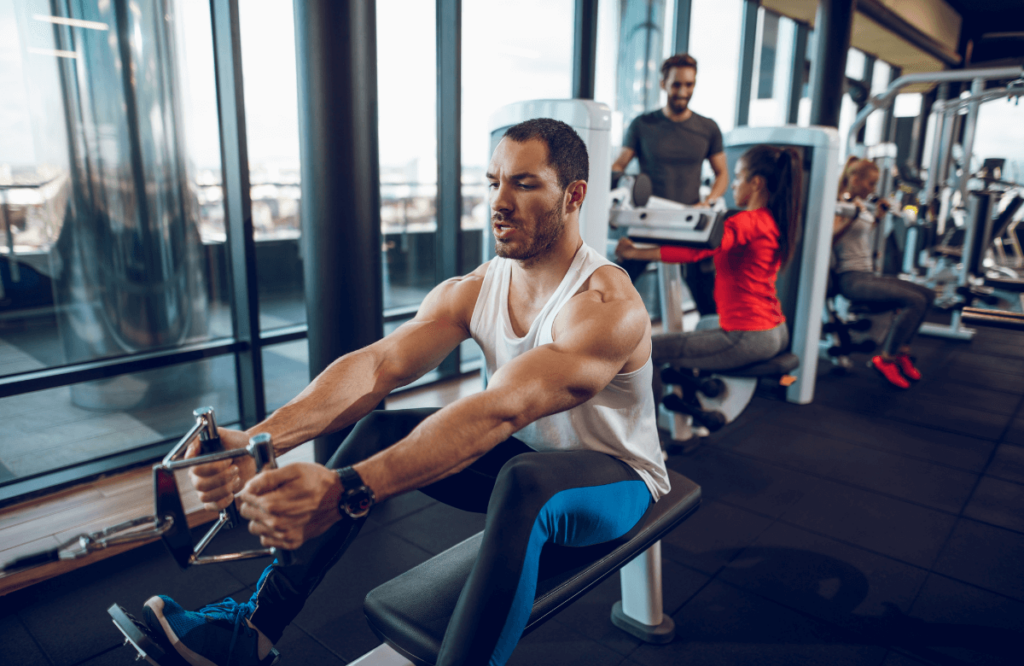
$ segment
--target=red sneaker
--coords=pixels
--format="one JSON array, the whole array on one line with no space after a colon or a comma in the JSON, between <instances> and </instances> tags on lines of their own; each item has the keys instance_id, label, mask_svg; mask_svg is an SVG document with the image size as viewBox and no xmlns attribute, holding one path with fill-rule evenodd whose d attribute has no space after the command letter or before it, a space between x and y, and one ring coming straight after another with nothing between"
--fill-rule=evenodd
<instances>
[{"instance_id":1,"label":"red sneaker","mask_svg":"<svg viewBox=\"0 0 1024 666\"><path fill-rule=\"evenodd\" d=\"M910 356L904 353L898 353L895 358L895 362L903 376L911 380L917 381L921 379L921 375L914 365Z\"/></svg>"},{"instance_id":2,"label":"red sneaker","mask_svg":"<svg viewBox=\"0 0 1024 666\"><path fill-rule=\"evenodd\" d=\"M910 385L908 380L902 376L899 369L895 363L886 361L880 356L874 356L871 361L871 365L877 370L892 384L903 389L908 389Z\"/></svg>"}]
</instances>

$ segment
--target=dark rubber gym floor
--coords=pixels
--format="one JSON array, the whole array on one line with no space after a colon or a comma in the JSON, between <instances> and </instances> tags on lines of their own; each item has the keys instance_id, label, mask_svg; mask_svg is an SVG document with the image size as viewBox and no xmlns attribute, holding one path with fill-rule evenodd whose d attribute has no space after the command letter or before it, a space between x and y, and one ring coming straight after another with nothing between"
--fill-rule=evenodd
<instances>
[{"instance_id":1,"label":"dark rubber gym floor","mask_svg":"<svg viewBox=\"0 0 1024 666\"><path fill-rule=\"evenodd\" d=\"M804 664L895 666L918 664L1021 664L1024 624L1024 336L1010 332L982 329L971 344L922 338L915 345L924 379L908 392L889 387L858 359L854 373L840 378L822 369L814 405L798 406L759 396L741 420L711 437L690 454L672 456L669 465L703 485L703 507L663 542L665 604L678 626L674 643L660 647L642 645L610 625L609 612L618 595L618 577L611 579L523 641L511 661L519 665ZM166 592L190 608L228 596L248 597L262 561L179 570L158 542L0 599L0 664L132 664L134 653L123 646L104 609L116 601L135 613L150 594ZM414 493L382 505L352 549L330 573L281 642L282 664L342 664L378 645L362 616L361 601L369 589L481 529L483 517L461 513ZM243 529L223 535L218 546L231 551L249 538Z\"/></svg>"}]
</instances>

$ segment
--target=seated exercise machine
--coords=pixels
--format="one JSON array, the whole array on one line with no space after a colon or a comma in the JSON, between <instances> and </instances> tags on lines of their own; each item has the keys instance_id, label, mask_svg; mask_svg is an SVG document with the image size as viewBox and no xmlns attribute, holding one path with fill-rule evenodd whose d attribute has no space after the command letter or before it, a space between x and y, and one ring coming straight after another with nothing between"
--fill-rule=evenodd
<instances>
[{"instance_id":1,"label":"seated exercise machine","mask_svg":"<svg viewBox=\"0 0 1024 666\"><path fill-rule=\"evenodd\" d=\"M684 433L687 426L697 425L712 433L737 417L749 402L761 376L776 375L790 383L796 379L787 373L799 366L799 360L794 354L783 354L773 359L724 372L685 372L676 367L667 367L660 371L664 384L678 386L676 390L664 396L658 396L663 415L675 420L681 415L690 417L691 423L668 427L677 442L689 439ZM634 177L624 176L612 194L613 205L609 224L614 228L625 228L627 237L635 242L713 250L719 246L723 235L725 219L737 212L685 206L650 195L649 179L644 173ZM681 273L679 265L659 264L664 312L681 313ZM662 320L667 331L682 331L681 314L679 320Z\"/></svg>"},{"instance_id":2,"label":"seated exercise machine","mask_svg":"<svg viewBox=\"0 0 1024 666\"><path fill-rule=\"evenodd\" d=\"M838 174L838 135L834 129L789 127L767 128L739 127L723 137L730 171L745 151L759 143L795 148L802 158L801 237L793 260L779 275L776 287L791 334L790 349L771 359L736 368L695 370L676 363L661 376L668 383L676 386L669 395L660 396L659 425L670 434L671 443L682 444L696 436L704 435L738 418L749 403L761 379L785 391L787 401L802 404L812 402L825 289L829 259ZM729 213L705 208L689 208L640 195L650 191L641 185L639 176L635 181L622 183L612 193L611 225L626 228L628 237L636 241L704 248L717 248L722 236L722 225ZM682 304L683 284L679 265L658 264L663 332L683 332ZM731 192L724 197L731 204Z\"/></svg>"},{"instance_id":3,"label":"seated exercise machine","mask_svg":"<svg viewBox=\"0 0 1024 666\"><path fill-rule=\"evenodd\" d=\"M987 251L994 236L987 237L992 216L981 209L986 207L969 185L978 175L970 168L980 106L1001 99L1018 98L1024 94L1024 67L1014 66L956 70L904 75L894 81L881 93L871 98L852 123L847 138L849 154L865 155L866 147L857 144L857 136L871 113L890 107L902 88L910 85L924 83L939 83L938 98L932 107L933 147L923 188L914 187L917 202L905 201L914 215L903 224L906 231L902 271L917 282L937 290L936 306L952 310L950 324L924 323L920 329L921 334L967 341L972 338L974 331L961 325L961 309L979 301L994 305L993 287L979 269L978 257ZM958 175L953 160L954 145L962 124L962 172ZM965 96L951 95L950 83L971 82L970 93ZM1004 87L986 87L989 81L1008 81ZM921 237L942 239L934 246ZM980 178L985 181L991 169L983 168ZM990 189L990 177L982 193Z\"/></svg>"},{"instance_id":4,"label":"seated exercise machine","mask_svg":"<svg viewBox=\"0 0 1024 666\"><path fill-rule=\"evenodd\" d=\"M630 531L630 537L583 548L548 546L543 551L534 608L524 634L532 631L614 573L621 570L622 599L611 608L611 622L634 636L652 643L669 643L675 634L673 620L662 611L660 539L698 509L701 499L700 486L670 469L671 491L650 507L638 527ZM180 567L271 556L287 561L294 555L288 551L270 548L209 556L201 554L222 528L242 522L233 505L223 512L199 543L192 542L174 471L196 465L250 455L255 460L257 471L277 467L270 435L256 434L246 449L222 450L211 407L194 411L198 422L154 469L154 514L73 539L57 548L5 563L0 571L8 573L59 560L77 558L107 547L160 537ZM458 598L475 561L482 537L482 532L371 591L364 604L368 623L385 643L352 663L366 666L434 665L444 634ZM181 666L184 662L163 636L154 635L148 627L115 602L107 611L117 628L142 659L157 666ZM203 442L200 456L182 460L186 448L197 436Z\"/></svg>"},{"instance_id":5,"label":"seated exercise machine","mask_svg":"<svg viewBox=\"0 0 1024 666\"><path fill-rule=\"evenodd\" d=\"M610 576L619 570L622 598L611 610L611 620L619 628L646 642L660 644L671 642L674 636L674 622L663 610L661 587L661 562L660 539L692 514L700 504L701 488L685 477L669 469L671 491L650 507L628 541L613 541L588 547L572 548L547 544L542 553L535 601L524 635L532 631ZM362 666L395 665L431 666L436 663L443 637L462 589L473 567L482 538L481 532L371 591L365 599L364 610L369 626L386 643L352 663Z\"/></svg>"},{"instance_id":6,"label":"seated exercise machine","mask_svg":"<svg viewBox=\"0 0 1024 666\"><path fill-rule=\"evenodd\" d=\"M854 341L852 332L866 333L872 329L874 324L871 316L889 312L893 309L885 303L852 301L838 293L838 275L830 269L823 317L821 349L825 357L829 358L837 370L844 372L852 368L851 353L872 353L878 345L877 341L870 338ZM859 213L856 205L845 201L836 203L836 215L849 219L856 217ZM873 213L878 199L864 203ZM890 208L895 208L894 204L890 203Z\"/></svg>"}]
</instances>

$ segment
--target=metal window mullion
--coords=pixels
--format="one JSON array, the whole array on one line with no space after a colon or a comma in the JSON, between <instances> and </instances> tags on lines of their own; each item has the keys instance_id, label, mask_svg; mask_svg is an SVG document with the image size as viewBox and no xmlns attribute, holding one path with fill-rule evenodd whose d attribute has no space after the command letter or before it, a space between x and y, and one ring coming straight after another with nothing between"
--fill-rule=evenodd
<instances>
[{"instance_id":1,"label":"metal window mullion","mask_svg":"<svg viewBox=\"0 0 1024 666\"><path fill-rule=\"evenodd\" d=\"M78 383L103 379L197 361L220 355L237 352L246 345L233 340L216 340L188 346L121 357L96 360L0 377L0 398L56 388Z\"/></svg>"},{"instance_id":2,"label":"metal window mullion","mask_svg":"<svg viewBox=\"0 0 1024 666\"><path fill-rule=\"evenodd\" d=\"M740 63L735 120L735 127L748 125L757 32L759 0L744 0L741 28Z\"/></svg>"},{"instance_id":3,"label":"metal window mullion","mask_svg":"<svg viewBox=\"0 0 1024 666\"><path fill-rule=\"evenodd\" d=\"M803 89L809 28L805 23L797 22L795 26L795 32L791 57L791 73L786 115L788 124L797 124L799 117L799 107Z\"/></svg>"},{"instance_id":4,"label":"metal window mullion","mask_svg":"<svg viewBox=\"0 0 1024 666\"><path fill-rule=\"evenodd\" d=\"M231 287L234 330L236 339L246 344L236 355L236 373L240 419L243 427L255 425L265 417L265 405L261 342L259 338L259 310L256 277L256 262L251 207L249 171L243 89L243 80L238 0L210 0L222 165L222 184Z\"/></svg>"},{"instance_id":5,"label":"metal window mullion","mask_svg":"<svg viewBox=\"0 0 1024 666\"><path fill-rule=\"evenodd\" d=\"M462 199L461 182L461 0L436 0L437 94L437 116L438 176L436 209L437 213L437 228L435 240L435 282L439 283L459 274ZM442 376L454 376L460 372L460 348L456 348L438 367Z\"/></svg>"},{"instance_id":6,"label":"metal window mullion","mask_svg":"<svg viewBox=\"0 0 1024 666\"><path fill-rule=\"evenodd\" d=\"M888 106L884 112L882 142L889 143L895 141L896 124L895 109L895 102ZM890 65L890 71L888 83L890 85L903 73L901 68Z\"/></svg>"},{"instance_id":7,"label":"metal window mullion","mask_svg":"<svg viewBox=\"0 0 1024 666\"><path fill-rule=\"evenodd\" d=\"M864 64L861 82L865 90L862 100L857 106L857 112L860 113L867 104L871 97L871 90L873 85L874 67L877 58L872 55L865 54ZM857 142L863 145L865 141L866 131L866 122L860 129L857 135ZM883 129L883 141L885 133Z\"/></svg>"},{"instance_id":8,"label":"metal window mullion","mask_svg":"<svg viewBox=\"0 0 1024 666\"><path fill-rule=\"evenodd\" d=\"M675 14L674 15L675 21L673 37L674 50L674 54L688 53L689 48L692 8L692 0L676 0Z\"/></svg>"},{"instance_id":9,"label":"metal window mullion","mask_svg":"<svg viewBox=\"0 0 1024 666\"><path fill-rule=\"evenodd\" d=\"M595 91L596 67L596 51L598 16L597 0L576 0L575 6L572 97L578 99L594 99Z\"/></svg>"}]
</instances>

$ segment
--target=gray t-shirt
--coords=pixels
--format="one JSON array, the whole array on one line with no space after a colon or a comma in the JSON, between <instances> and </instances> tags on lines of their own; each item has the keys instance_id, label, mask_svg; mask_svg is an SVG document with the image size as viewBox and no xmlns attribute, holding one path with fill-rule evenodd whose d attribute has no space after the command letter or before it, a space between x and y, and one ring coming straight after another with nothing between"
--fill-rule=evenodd
<instances>
[{"instance_id":1,"label":"gray t-shirt","mask_svg":"<svg viewBox=\"0 0 1024 666\"><path fill-rule=\"evenodd\" d=\"M873 248L873 234L875 223L874 217L868 210L863 210L857 219L853 221L836 242L834 249L835 259L834 273L839 274L854 271L870 272L874 270L872 258Z\"/></svg>"},{"instance_id":2,"label":"gray t-shirt","mask_svg":"<svg viewBox=\"0 0 1024 666\"><path fill-rule=\"evenodd\" d=\"M700 202L699 192L702 166L704 160L723 151L722 132L713 120L695 113L685 121L677 122L668 119L659 109L636 117L630 125L625 136L623 147L633 150L638 158L641 172L647 174L652 182L652 193L656 196L673 200L689 206Z\"/></svg>"}]
</instances>

